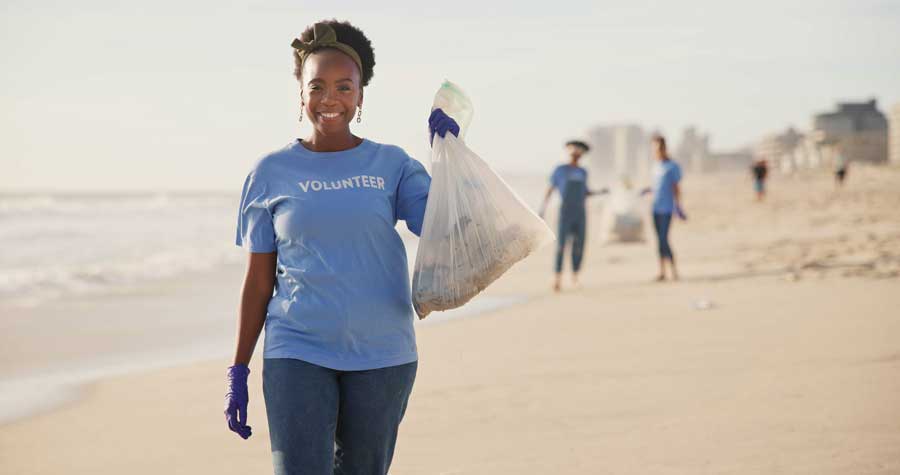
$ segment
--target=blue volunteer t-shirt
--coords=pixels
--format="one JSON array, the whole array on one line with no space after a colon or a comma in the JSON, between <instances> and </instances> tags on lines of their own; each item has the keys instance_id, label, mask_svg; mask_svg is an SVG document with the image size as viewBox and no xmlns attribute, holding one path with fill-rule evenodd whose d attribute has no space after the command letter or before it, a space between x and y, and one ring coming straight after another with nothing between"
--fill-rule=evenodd
<instances>
[{"instance_id":1,"label":"blue volunteer t-shirt","mask_svg":"<svg viewBox=\"0 0 900 475\"><path fill-rule=\"evenodd\" d=\"M353 149L337 152L310 152L298 141L261 159L249 173L243 188L235 243L253 253L277 253L276 285L266 315L264 358L294 358L337 370L365 370L416 362L417 358L406 251L395 227L398 220L405 220L408 228L418 236L421 230L431 179L421 164L396 146L384 145L366 140Z\"/></svg>"},{"instance_id":2,"label":"blue volunteer t-shirt","mask_svg":"<svg viewBox=\"0 0 900 475\"><path fill-rule=\"evenodd\" d=\"M587 193L587 171L581 167L567 164L558 166L553 172L550 179L551 185L559 191L562 202L561 207L565 209L578 208L583 207Z\"/></svg>"},{"instance_id":3,"label":"blue volunteer t-shirt","mask_svg":"<svg viewBox=\"0 0 900 475\"><path fill-rule=\"evenodd\" d=\"M675 209L674 189L675 185L681 181L681 170L677 163L670 159L656 163L653 170L654 182L653 214L673 214Z\"/></svg>"}]
</instances>

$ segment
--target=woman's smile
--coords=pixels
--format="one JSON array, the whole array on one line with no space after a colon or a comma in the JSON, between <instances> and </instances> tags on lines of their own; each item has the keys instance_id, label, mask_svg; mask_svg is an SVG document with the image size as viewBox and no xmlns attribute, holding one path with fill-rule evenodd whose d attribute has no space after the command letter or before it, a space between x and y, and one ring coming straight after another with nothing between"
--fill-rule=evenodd
<instances>
[{"instance_id":1,"label":"woman's smile","mask_svg":"<svg viewBox=\"0 0 900 475\"><path fill-rule=\"evenodd\" d=\"M343 112L318 112L317 115L323 122L336 122L340 120L343 116Z\"/></svg>"}]
</instances>

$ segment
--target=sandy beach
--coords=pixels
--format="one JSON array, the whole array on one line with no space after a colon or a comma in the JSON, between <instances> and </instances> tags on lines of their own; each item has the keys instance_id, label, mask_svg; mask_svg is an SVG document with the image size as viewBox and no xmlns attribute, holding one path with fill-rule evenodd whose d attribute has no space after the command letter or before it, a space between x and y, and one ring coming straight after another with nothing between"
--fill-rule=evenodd
<instances>
[{"instance_id":1,"label":"sandy beach","mask_svg":"<svg viewBox=\"0 0 900 475\"><path fill-rule=\"evenodd\" d=\"M830 175L822 170L772 178L768 200L754 203L749 175L687 175L683 185L689 222L675 222L672 240L683 278L680 282L653 283L657 265L652 239L642 244L605 245L600 242L601 202L594 202L581 286L574 289L566 278L562 294L551 292L552 245L516 266L487 291L488 297L528 299L522 303L470 317L417 326L420 367L391 471L392 475L532 474L900 474L900 230L900 168L853 167L846 188L836 192ZM154 370L132 371L91 384L70 403L5 425L0 433L0 472L11 474L227 474L272 473L261 384L261 345L251 365L249 422L255 434L246 442L227 430L223 416L224 372L232 349L226 344L219 359L180 365L176 358ZM220 340L233 333L240 268L231 269L214 280L163 286L143 295L142 320L158 318L161 324L135 327L135 339L111 342L101 330L91 336L100 354L115 345L138 345L142 338L188 340L198 319L221 319ZM35 362L44 353L23 345L4 348L3 370L12 375L17 360ZM53 351L67 352L65 333L81 331L71 324L50 326Z\"/></svg>"}]
</instances>

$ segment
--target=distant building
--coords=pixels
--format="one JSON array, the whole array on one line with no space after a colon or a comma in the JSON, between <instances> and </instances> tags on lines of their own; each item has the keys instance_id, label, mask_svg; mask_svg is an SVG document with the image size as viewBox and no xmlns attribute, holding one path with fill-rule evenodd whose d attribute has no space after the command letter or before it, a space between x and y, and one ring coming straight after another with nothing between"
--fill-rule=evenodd
<instances>
[{"instance_id":1,"label":"distant building","mask_svg":"<svg viewBox=\"0 0 900 475\"><path fill-rule=\"evenodd\" d=\"M593 127L586 134L591 147L590 158L591 168L604 178L598 177L598 182L612 183L626 177L632 180L645 180L648 175L648 171L650 160L650 137L641 126L629 124Z\"/></svg>"},{"instance_id":2,"label":"distant building","mask_svg":"<svg viewBox=\"0 0 900 475\"><path fill-rule=\"evenodd\" d=\"M900 103L895 103L889 112L889 126L890 130L889 143L889 162L896 164L900 164Z\"/></svg>"},{"instance_id":3,"label":"distant building","mask_svg":"<svg viewBox=\"0 0 900 475\"><path fill-rule=\"evenodd\" d=\"M803 139L803 135L798 132L793 128L789 127L784 132L768 134L761 139L754 147L754 152L762 158L769 159L778 159L784 155L793 153L794 148L796 148Z\"/></svg>"},{"instance_id":4,"label":"distant building","mask_svg":"<svg viewBox=\"0 0 900 475\"><path fill-rule=\"evenodd\" d=\"M752 165L754 157L753 151L749 149L738 149L738 150L722 152L711 152L708 160L712 167L717 171L742 171L746 170Z\"/></svg>"},{"instance_id":5,"label":"distant building","mask_svg":"<svg viewBox=\"0 0 900 475\"><path fill-rule=\"evenodd\" d=\"M804 164L803 153L806 149L804 146L805 136L794 129L790 127L783 132L768 134L755 144L753 148L753 154L759 159L763 159L767 160L772 168L789 174Z\"/></svg>"},{"instance_id":6,"label":"distant building","mask_svg":"<svg viewBox=\"0 0 900 475\"><path fill-rule=\"evenodd\" d=\"M710 160L709 141L709 134L700 134L694 126L684 129L678 146L675 150L673 156L686 167L695 172L700 172L715 170L715 163Z\"/></svg>"},{"instance_id":7,"label":"distant building","mask_svg":"<svg viewBox=\"0 0 900 475\"><path fill-rule=\"evenodd\" d=\"M851 160L877 163L886 162L888 155L887 149L888 141L888 121L884 114L877 109L876 99L861 103L838 103L838 111L814 115L812 127L814 136L817 143L825 147L840 146L844 155Z\"/></svg>"}]
</instances>

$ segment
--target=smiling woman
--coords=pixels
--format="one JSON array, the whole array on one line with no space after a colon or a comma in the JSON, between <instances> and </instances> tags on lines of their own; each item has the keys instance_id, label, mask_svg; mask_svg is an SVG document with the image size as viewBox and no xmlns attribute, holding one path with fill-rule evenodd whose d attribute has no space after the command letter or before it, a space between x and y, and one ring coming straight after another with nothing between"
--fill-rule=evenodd
<instances>
[{"instance_id":1,"label":"smiling woman","mask_svg":"<svg viewBox=\"0 0 900 475\"><path fill-rule=\"evenodd\" d=\"M300 38L293 42L295 63L295 76L301 85L301 108L314 124L315 132L305 146L312 151L327 151L342 150L349 144L353 146L358 145L362 139L351 136L352 142L342 144L340 139L347 139L350 122L354 115L361 121L363 98L363 87L367 86L374 73L374 54L371 43L361 31L348 23L332 21L316 24L304 31Z\"/></svg>"},{"instance_id":2,"label":"smiling woman","mask_svg":"<svg viewBox=\"0 0 900 475\"><path fill-rule=\"evenodd\" d=\"M406 251L395 226L402 219L413 233L420 234L431 181L423 166L398 147L376 143L352 134L350 124L361 119L363 89L373 76L374 56L369 40L359 29L347 23L328 21L309 26L292 44L304 115L312 124L311 134L263 157L248 174L241 197L236 242L251 253L242 292L234 366L229 367L225 416L230 429L246 439L252 435L247 420L249 362L263 325L266 329L263 368L263 386L275 473L386 475L391 462L398 431L416 375L417 356ZM432 135L460 130L454 121L437 108L429 122Z\"/></svg>"}]
</instances>

